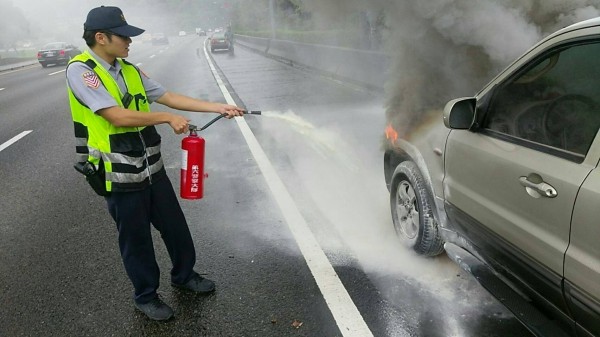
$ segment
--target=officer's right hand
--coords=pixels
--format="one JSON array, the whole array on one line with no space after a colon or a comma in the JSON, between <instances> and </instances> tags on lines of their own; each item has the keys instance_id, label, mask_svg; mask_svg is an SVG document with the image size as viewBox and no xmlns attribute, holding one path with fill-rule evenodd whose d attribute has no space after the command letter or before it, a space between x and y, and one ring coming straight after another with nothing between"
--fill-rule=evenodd
<instances>
[{"instance_id":1,"label":"officer's right hand","mask_svg":"<svg viewBox=\"0 0 600 337\"><path fill-rule=\"evenodd\" d=\"M171 121L170 119L169 124L172 128L176 134L180 134L188 132L188 123L190 120L183 117L179 115L173 114L171 116Z\"/></svg>"}]
</instances>

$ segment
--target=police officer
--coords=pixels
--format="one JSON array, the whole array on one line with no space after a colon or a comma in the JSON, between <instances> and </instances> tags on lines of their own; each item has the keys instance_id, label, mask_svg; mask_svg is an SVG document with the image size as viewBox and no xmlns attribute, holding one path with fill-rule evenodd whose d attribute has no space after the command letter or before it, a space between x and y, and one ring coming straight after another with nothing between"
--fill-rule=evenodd
<instances>
[{"instance_id":1,"label":"police officer","mask_svg":"<svg viewBox=\"0 0 600 337\"><path fill-rule=\"evenodd\" d=\"M168 123L176 134L187 132L189 120L179 115L167 112L150 112L149 104L154 101L178 110L225 113L228 118L243 115L243 110L232 105L203 101L168 91L133 65L124 59L128 56L131 37L142 34L144 30L128 24L121 10L116 7L103 6L92 9L88 14L84 27L83 37L89 49L71 60L66 71L69 98L75 130L77 159L78 165L87 165L92 168L88 177L89 183L101 181L93 189L107 200L109 212L117 225L119 246L125 269L134 287L134 305L152 320L167 320L173 316L173 310L158 297L159 269L156 262L151 233L150 223L160 232L172 262L171 281L173 286L199 293L209 293L215 290L215 282L202 277L193 270L196 260L194 244L185 218L163 164L160 151L161 139L153 125Z\"/></svg>"}]
</instances>

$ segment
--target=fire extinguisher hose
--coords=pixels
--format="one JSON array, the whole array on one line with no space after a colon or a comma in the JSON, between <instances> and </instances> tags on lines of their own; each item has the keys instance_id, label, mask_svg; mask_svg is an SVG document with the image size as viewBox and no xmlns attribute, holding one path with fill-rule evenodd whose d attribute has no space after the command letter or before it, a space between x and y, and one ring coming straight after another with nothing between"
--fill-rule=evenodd
<instances>
[{"instance_id":1,"label":"fire extinguisher hose","mask_svg":"<svg viewBox=\"0 0 600 337\"><path fill-rule=\"evenodd\" d=\"M214 123L220 119L227 116L227 114L220 114L220 115L216 117L200 128L199 128L195 125L191 124L187 124L190 131L201 131L207 128ZM245 114L261 115L263 113L260 111L253 110L255 111L247 111Z\"/></svg>"}]
</instances>

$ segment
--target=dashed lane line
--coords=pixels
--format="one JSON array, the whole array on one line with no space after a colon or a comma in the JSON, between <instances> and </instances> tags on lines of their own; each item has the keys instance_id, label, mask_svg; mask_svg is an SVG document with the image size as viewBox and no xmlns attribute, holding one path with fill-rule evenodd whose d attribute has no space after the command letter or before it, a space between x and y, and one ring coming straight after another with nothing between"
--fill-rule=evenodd
<instances>
[{"instance_id":1,"label":"dashed lane line","mask_svg":"<svg viewBox=\"0 0 600 337\"><path fill-rule=\"evenodd\" d=\"M243 117L235 117L236 121L276 201L283 215L330 310L342 335L346 337L372 337L373 335L326 256L310 229L290 194ZM212 72L228 104L236 104L218 73L205 45L204 52Z\"/></svg>"},{"instance_id":2,"label":"dashed lane line","mask_svg":"<svg viewBox=\"0 0 600 337\"><path fill-rule=\"evenodd\" d=\"M55 75L66 71L66 69L64 69L62 70L50 73L47 75L50 76Z\"/></svg>"},{"instance_id":3,"label":"dashed lane line","mask_svg":"<svg viewBox=\"0 0 600 337\"><path fill-rule=\"evenodd\" d=\"M32 132L32 130L22 131L21 133L2 144L0 146L0 152L2 151L19 140L27 135Z\"/></svg>"}]
</instances>

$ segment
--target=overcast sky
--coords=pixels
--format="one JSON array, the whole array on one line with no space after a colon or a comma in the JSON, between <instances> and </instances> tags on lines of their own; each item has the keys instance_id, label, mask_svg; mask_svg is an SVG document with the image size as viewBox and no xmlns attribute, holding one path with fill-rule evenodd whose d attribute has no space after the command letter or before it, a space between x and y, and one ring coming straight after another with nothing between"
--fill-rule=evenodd
<instances>
[{"instance_id":1,"label":"overcast sky","mask_svg":"<svg viewBox=\"0 0 600 337\"><path fill-rule=\"evenodd\" d=\"M20 0L12 2L14 6L23 10L24 15L34 30L39 33L38 37L42 39L49 39L68 40L72 42L83 43L81 37L83 30L83 24L90 9L103 5L118 6L123 10L125 17L129 24L151 31L178 31L184 28L178 26L178 13L168 12L159 0L139 0L135 1L119 0L113 0L109 2L96 0L55 0L51 1L39 0Z\"/></svg>"}]
</instances>

